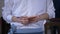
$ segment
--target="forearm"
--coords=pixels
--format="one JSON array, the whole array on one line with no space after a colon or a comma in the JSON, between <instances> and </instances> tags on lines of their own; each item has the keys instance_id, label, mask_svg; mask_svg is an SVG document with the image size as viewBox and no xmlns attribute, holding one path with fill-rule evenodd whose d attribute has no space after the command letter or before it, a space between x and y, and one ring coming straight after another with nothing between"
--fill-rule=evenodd
<instances>
[{"instance_id":1,"label":"forearm","mask_svg":"<svg viewBox=\"0 0 60 34\"><path fill-rule=\"evenodd\" d=\"M47 13L43 13L45 14L39 15L39 18L40 20L49 19L49 15Z\"/></svg>"}]
</instances>

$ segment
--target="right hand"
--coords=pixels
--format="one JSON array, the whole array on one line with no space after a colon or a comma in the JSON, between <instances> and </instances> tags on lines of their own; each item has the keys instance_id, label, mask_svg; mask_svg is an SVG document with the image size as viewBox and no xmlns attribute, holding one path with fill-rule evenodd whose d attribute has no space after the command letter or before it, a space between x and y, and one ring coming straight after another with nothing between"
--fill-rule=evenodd
<instances>
[{"instance_id":1,"label":"right hand","mask_svg":"<svg viewBox=\"0 0 60 34\"><path fill-rule=\"evenodd\" d=\"M12 18L13 23L14 22L20 22L20 19L14 16Z\"/></svg>"},{"instance_id":2,"label":"right hand","mask_svg":"<svg viewBox=\"0 0 60 34\"><path fill-rule=\"evenodd\" d=\"M20 20L21 23L25 25L28 24L29 24L29 22L28 17L21 17Z\"/></svg>"},{"instance_id":3,"label":"right hand","mask_svg":"<svg viewBox=\"0 0 60 34\"><path fill-rule=\"evenodd\" d=\"M22 17L24 16L20 17L17 17L13 16L12 19L12 21L16 22L20 22L25 25L29 23L28 17Z\"/></svg>"}]
</instances>

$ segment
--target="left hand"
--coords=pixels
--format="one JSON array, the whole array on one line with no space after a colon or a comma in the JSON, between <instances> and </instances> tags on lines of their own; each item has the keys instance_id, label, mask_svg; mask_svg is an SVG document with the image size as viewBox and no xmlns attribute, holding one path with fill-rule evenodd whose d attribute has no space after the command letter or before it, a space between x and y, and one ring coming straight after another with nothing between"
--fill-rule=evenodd
<instances>
[{"instance_id":1,"label":"left hand","mask_svg":"<svg viewBox=\"0 0 60 34\"><path fill-rule=\"evenodd\" d=\"M30 23L34 22L38 22L39 20L39 16L31 16L33 17L29 17L29 21Z\"/></svg>"}]
</instances>

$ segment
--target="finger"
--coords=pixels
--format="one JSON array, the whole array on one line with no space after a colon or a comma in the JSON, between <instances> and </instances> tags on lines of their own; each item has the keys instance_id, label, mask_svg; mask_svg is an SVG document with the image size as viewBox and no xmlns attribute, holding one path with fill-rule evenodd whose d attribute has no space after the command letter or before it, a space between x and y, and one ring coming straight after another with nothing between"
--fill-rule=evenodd
<instances>
[{"instance_id":1,"label":"finger","mask_svg":"<svg viewBox=\"0 0 60 34\"><path fill-rule=\"evenodd\" d=\"M27 20L19 20L24 23L29 21Z\"/></svg>"},{"instance_id":2,"label":"finger","mask_svg":"<svg viewBox=\"0 0 60 34\"><path fill-rule=\"evenodd\" d=\"M35 18L36 19L31 19L30 22L35 22L39 21Z\"/></svg>"},{"instance_id":3,"label":"finger","mask_svg":"<svg viewBox=\"0 0 60 34\"><path fill-rule=\"evenodd\" d=\"M29 23L27 22L22 22L22 24L26 24L25 25Z\"/></svg>"}]
</instances>

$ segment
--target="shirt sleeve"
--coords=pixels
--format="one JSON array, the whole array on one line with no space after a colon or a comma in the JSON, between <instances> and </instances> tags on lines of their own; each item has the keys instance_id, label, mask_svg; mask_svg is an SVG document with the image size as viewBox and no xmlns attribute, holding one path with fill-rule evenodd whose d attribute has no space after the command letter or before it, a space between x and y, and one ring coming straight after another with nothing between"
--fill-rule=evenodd
<instances>
[{"instance_id":1,"label":"shirt sleeve","mask_svg":"<svg viewBox=\"0 0 60 34\"><path fill-rule=\"evenodd\" d=\"M49 19L54 18L55 18L55 9L53 3L53 1L51 0L47 0L47 12L49 16Z\"/></svg>"},{"instance_id":2,"label":"shirt sleeve","mask_svg":"<svg viewBox=\"0 0 60 34\"><path fill-rule=\"evenodd\" d=\"M2 13L3 19L8 22L9 20L11 23L12 19L12 15L13 17L12 12L13 2L10 0L4 0L4 7L2 7L2 11L3 9Z\"/></svg>"}]
</instances>

